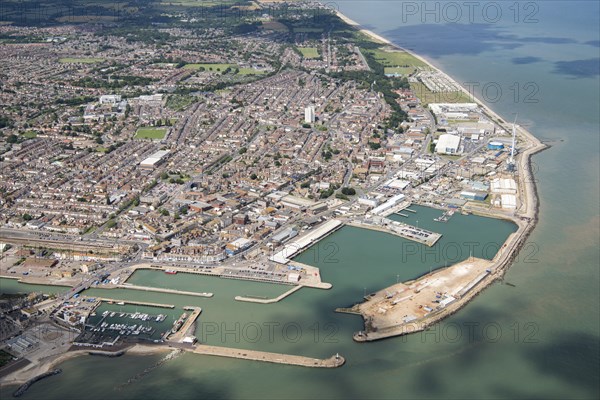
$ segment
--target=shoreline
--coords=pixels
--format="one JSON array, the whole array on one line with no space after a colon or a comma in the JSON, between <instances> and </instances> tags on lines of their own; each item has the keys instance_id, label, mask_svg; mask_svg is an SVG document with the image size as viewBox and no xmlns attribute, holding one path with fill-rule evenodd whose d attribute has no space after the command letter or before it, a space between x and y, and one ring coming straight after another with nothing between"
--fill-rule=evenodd
<instances>
[{"instance_id":1,"label":"shoreline","mask_svg":"<svg viewBox=\"0 0 600 400\"><path fill-rule=\"evenodd\" d=\"M446 318L458 311L498 279L502 278L517 256L537 224L539 212L539 200L537 187L533 175L531 165L532 156L549 148L522 126L516 126L517 133L526 148L518 154L517 159L519 163L519 194L521 202L520 208L514 211L514 215L496 213L492 210L484 216L512 220L519 228L505 240L503 249L498 252L494 258L493 273L476 285L471 292L458 301L450 305L440 313L425 321L419 330L424 330L429 326ZM22 371L18 370L0 379L0 387L23 384L33 377L49 371L64 362L82 355L90 354L90 349L68 351L42 363L26 368L24 376L9 381L5 379ZM336 15L348 25L378 42L411 55L433 69L447 76L444 72L422 57L393 43L387 39L363 27L340 12L336 10ZM165 346L153 346L136 344L123 350L128 354L150 354L166 352L173 349ZM459 86L461 90L476 102L490 119L494 118L502 122L494 121L505 129L506 120L467 91L463 86L451 78ZM416 330L408 332L392 332L388 335L374 340L416 332ZM38 284L28 282L22 277L2 276L3 278L14 279L26 284ZM241 301L264 302L248 299L239 296L235 300ZM64 285L49 283L39 283L43 285L69 287ZM167 267L151 267L140 267L140 269L163 269ZM234 352L239 349L227 348L226 352ZM432 276L436 273L424 275L416 280L421 279L425 276ZM289 291L299 290L300 286ZM206 272L205 275L215 275Z\"/></svg>"},{"instance_id":2,"label":"shoreline","mask_svg":"<svg viewBox=\"0 0 600 400\"><path fill-rule=\"evenodd\" d=\"M340 10L335 10L335 13L340 19L351 27L375 40L376 41L396 49L407 53L424 63L431 68L449 77L460 87L461 91L477 102L483 110L489 113L491 117L501 120L503 126L506 122L505 118L501 116L494 111L473 94L472 94L457 81L439 68L432 64L432 62L424 57L398 45L392 42L388 39L372 31L365 28L360 24L345 15ZM518 125L516 125L517 132L529 137L535 142L541 142L532 134L524 128Z\"/></svg>"},{"instance_id":3,"label":"shoreline","mask_svg":"<svg viewBox=\"0 0 600 400\"><path fill-rule=\"evenodd\" d=\"M108 354L116 352L111 352L90 348L91 349L71 350L55 356L51 359L38 365L33 365L23 374L23 370L19 369L9 374L4 377L0 378L0 388L18 385L22 385L34 377L45 373L55 368L59 365L69 360L94 353L104 353ZM143 345L141 344L135 344L124 349L118 350L124 352L124 354L145 355L167 352L169 349L164 347ZM23 375L21 376L16 376L12 379L8 379L14 375Z\"/></svg>"},{"instance_id":4,"label":"shoreline","mask_svg":"<svg viewBox=\"0 0 600 400\"><path fill-rule=\"evenodd\" d=\"M451 304L439 313L423 319L421 325L411 330L406 329L411 323L397 325L384 334L374 335L373 339L369 339L367 330L357 341L357 334L353 335L355 341L362 342L403 335L425 330L430 326L452 315L457 312L469 303L495 281L503 278L536 226L539 219L539 198L538 191L532 168L532 156L550 147L543 143L529 131L521 126L515 124L516 136L524 142L525 150L517 155L518 174L520 207L514 211L513 216L491 210L482 213L471 209L472 213L494 218L506 219L516 223L519 229L506 239L503 246L493 259L492 273L477 284L466 296ZM338 10L335 10L336 15L349 26L366 35L375 41L411 55L436 71L447 76L458 85L461 91L478 104L487 116L508 132L506 119L502 117L474 95L468 92L461 84L423 57L394 43L378 34L367 29ZM365 324L371 318L370 314L359 312ZM414 281L418 281L436 275L436 273L422 275ZM354 307L368 303L368 301L357 303ZM389 290L390 286L379 290L378 292Z\"/></svg>"},{"instance_id":5,"label":"shoreline","mask_svg":"<svg viewBox=\"0 0 600 400\"><path fill-rule=\"evenodd\" d=\"M174 346L173 344L165 344L153 345L137 343L115 351L108 351L94 348L73 350L55 356L38 365L33 365L25 371L21 369L14 371L0 379L0 388L22 385L41 375L47 373L67 361L83 356L98 356L117 357L123 355L147 355L172 352L178 350L203 356L230 358L312 368L337 368L345 365L345 358L338 354L332 356L328 358L320 359L311 357L280 353L275 353L259 350L252 350L201 344L189 347Z\"/></svg>"}]
</instances>

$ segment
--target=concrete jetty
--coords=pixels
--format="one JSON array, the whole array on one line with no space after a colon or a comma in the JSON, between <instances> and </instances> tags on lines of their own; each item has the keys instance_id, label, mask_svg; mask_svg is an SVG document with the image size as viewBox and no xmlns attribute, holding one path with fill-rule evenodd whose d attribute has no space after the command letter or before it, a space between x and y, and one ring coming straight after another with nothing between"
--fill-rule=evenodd
<instances>
[{"instance_id":1,"label":"concrete jetty","mask_svg":"<svg viewBox=\"0 0 600 400\"><path fill-rule=\"evenodd\" d=\"M266 362L316 368L334 368L342 366L345 362L345 358L338 354L326 359L313 358L301 356L250 350L221 347L202 344L188 350L194 353L204 355L225 357L232 358Z\"/></svg>"},{"instance_id":2,"label":"concrete jetty","mask_svg":"<svg viewBox=\"0 0 600 400\"><path fill-rule=\"evenodd\" d=\"M187 336L189 336L188 332L193 325L196 321L202 311L200 307L187 306L183 309L187 311L192 311L191 313L181 327L176 333L168 335L167 340L175 342L180 342Z\"/></svg>"},{"instance_id":3,"label":"concrete jetty","mask_svg":"<svg viewBox=\"0 0 600 400\"><path fill-rule=\"evenodd\" d=\"M192 292L175 289L171 289L152 287L142 286L125 283L123 284L117 285L118 288L131 289L133 290L150 291L182 295L202 297L210 298L213 297L213 293L201 292Z\"/></svg>"},{"instance_id":4,"label":"concrete jetty","mask_svg":"<svg viewBox=\"0 0 600 400\"><path fill-rule=\"evenodd\" d=\"M173 309L176 306L169 304L156 303L140 301L126 300L121 300L108 298L98 297L94 297L98 300L105 302L119 303L136 305L157 307Z\"/></svg>"},{"instance_id":5,"label":"concrete jetty","mask_svg":"<svg viewBox=\"0 0 600 400\"><path fill-rule=\"evenodd\" d=\"M236 296L234 300L238 301L256 303L265 304L269 304L278 302L287 297L293 293L301 289L304 285L299 285L294 287L282 294L274 298L268 299L257 298L253 297L241 296Z\"/></svg>"}]
</instances>

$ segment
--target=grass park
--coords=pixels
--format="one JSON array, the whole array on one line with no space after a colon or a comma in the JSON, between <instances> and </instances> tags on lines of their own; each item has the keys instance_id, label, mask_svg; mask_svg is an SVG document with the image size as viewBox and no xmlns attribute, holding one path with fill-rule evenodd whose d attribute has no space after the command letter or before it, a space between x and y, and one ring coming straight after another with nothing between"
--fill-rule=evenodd
<instances>
[{"instance_id":1,"label":"grass park","mask_svg":"<svg viewBox=\"0 0 600 400\"><path fill-rule=\"evenodd\" d=\"M403 51L387 51L379 49L374 50L369 50L370 54L375 58L375 60L384 66L384 72L387 74L397 74L408 75L414 72L417 67L428 67L427 64L408 53Z\"/></svg>"},{"instance_id":2,"label":"grass park","mask_svg":"<svg viewBox=\"0 0 600 400\"><path fill-rule=\"evenodd\" d=\"M298 49L302 54L304 58L312 59L320 57L319 56L317 48L311 47L298 47Z\"/></svg>"},{"instance_id":3,"label":"grass park","mask_svg":"<svg viewBox=\"0 0 600 400\"><path fill-rule=\"evenodd\" d=\"M263 74L266 72L263 70L259 70L251 68L239 68L238 73L240 75L256 75Z\"/></svg>"},{"instance_id":4,"label":"grass park","mask_svg":"<svg viewBox=\"0 0 600 400\"><path fill-rule=\"evenodd\" d=\"M240 67L236 64L222 64L214 63L216 64L208 63L199 63L197 64L187 64L183 67L186 69L190 69L201 70L211 72L216 72L220 73L224 71L229 67L234 73L237 69L237 74L242 75L255 75L264 74L266 71L259 70L252 68L246 68Z\"/></svg>"},{"instance_id":5,"label":"grass park","mask_svg":"<svg viewBox=\"0 0 600 400\"><path fill-rule=\"evenodd\" d=\"M134 137L136 139L144 139L161 140L165 137L167 130L166 128L139 128L136 133Z\"/></svg>"},{"instance_id":6,"label":"grass park","mask_svg":"<svg viewBox=\"0 0 600 400\"><path fill-rule=\"evenodd\" d=\"M187 64L183 67L186 69L194 69L198 70L202 68L207 71L212 71L221 72L227 69L228 68L237 68L236 64L224 64L213 63L215 64L209 63L200 63L196 64Z\"/></svg>"}]
</instances>

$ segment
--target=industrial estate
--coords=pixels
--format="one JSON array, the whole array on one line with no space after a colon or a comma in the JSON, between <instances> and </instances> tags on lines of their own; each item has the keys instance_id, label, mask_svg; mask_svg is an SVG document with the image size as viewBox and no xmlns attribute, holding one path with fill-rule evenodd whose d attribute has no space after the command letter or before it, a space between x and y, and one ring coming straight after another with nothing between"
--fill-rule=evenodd
<instances>
[{"instance_id":1,"label":"industrial estate","mask_svg":"<svg viewBox=\"0 0 600 400\"><path fill-rule=\"evenodd\" d=\"M212 7L163 6L168 23L156 21L146 28L105 16L34 27L15 24L0 25L0 107L0 274L3 280L60 287L53 295L34 288L30 294L1 297L0 339L3 353L0 384L23 383L51 370L65 355L96 353L116 355L133 345L197 353L311 367L339 367L345 363L344 354L326 354L324 359L213 346L200 342L194 332L202 322L202 308L121 299L119 295L100 297L87 293L93 288L180 294L210 299L214 293L137 285L128 279L139 270L157 270L168 275L188 274L285 285L284 293L271 299L240 294L234 299L261 307L310 290L335 290L335 286L317 266L295 261L296 256L345 226L383 232L428 248L435 246L443 234L402 220L415 212L415 205L439 209L438 224L451 223L455 215L471 214L512 221L517 227L491 259L473 257L431 272L417 279L383 288L337 310L362 315L365 329L347 334L360 343L419 331L457 311L484 288L502 276L537 222L537 197L529 157L546 147L513 120L506 122L441 71L319 3L231 2L222 19L212 17ZM128 304L139 306L142 312L121 309Z\"/></svg>"}]
</instances>

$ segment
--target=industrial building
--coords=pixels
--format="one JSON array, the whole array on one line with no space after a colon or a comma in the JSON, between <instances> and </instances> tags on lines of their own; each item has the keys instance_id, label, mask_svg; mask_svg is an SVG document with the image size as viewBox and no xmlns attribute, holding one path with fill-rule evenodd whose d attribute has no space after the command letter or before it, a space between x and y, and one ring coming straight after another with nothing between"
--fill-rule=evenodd
<instances>
[{"instance_id":1,"label":"industrial building","mask_svg":"<svg viewBox=\"0 0 600 400\"><path fill-rule=\"evenodd\" d=\"M343 223L337 219L333 219L325 222L308 233L297 239L287 244L278 252L269 258L269 260L282 264L286 264L297 254L304 249L310 246L330 233L342 227Z\"/></svg>"},{"instance_id":2,"label":"industrial building","mask_svg":"<svg viewBox=\"0 0 600 400\"><path fill-rule=\"evenodd\" d=\"M501 197L501 207L504 209L516 209L516 205L517 199L516 201L516 196L512 194L502 194Z\"/></svg>"},{"instance_id":3,"label":"industrial building","mask_svg":"<svg viewBox=\"0 0 600 400\"><path fill-rule=\"evenodd\" d=\"M292 195L287 195L283 197L282 196L280 204L285 207L297 210L304 210L316 204L316 202L312 200Z\"/></svg>"},{"instance_id":4,"label":"industrial building","mask_svg":"<svg viewBox=\"0 0 600 400\"><path fill-rule=\"evenodd\" d=\"M505 194L517 194L517 186L515 180L511 178L497 178L491 181L491 189L492 193Z\"/></svg>"},{"instance_id":5,"label":"industrial building","mask_svg":"<svg viewBox=\"0 0 600 400\"><path fill-rule=\"evenodd\" d=\"M167 150L160 150L153 154L149 157L144 160L140 163L140 167L143 169L152 169L161 164L164 159L164 157L170 152Z\"/></svg>"},{"instance_id":6,"label":"industrial building","mask_svg":"<svg viewBox=\"0 0 600 400\"><path fill-rule=\"evenodd\" d=\"M453 135L449 134L441 134L436 145L436 153L441 154L454 154L458 153L461 141L460 136Z\"/></svg>"},{"instance_id":7,"label":"industrial building","mask_svg":"<svg viewBox=\"0 0 600 400\"><path fill-rule=\"evenodd\" d=\"M487 198L488 194L484 192L472 191L462 191L460 194L461 197L468 200L483 201Z\"/></svg>"},{"instance_id":8,"label":"industrial building","mask_svg":"<svg viewBox=\"0 0 600 400\"><path fill-rule=\"evenodd\" d=\"M279 244L284 242L294 237L298 234L297 230L292 227L288 227L275 235L272 238L272 242Z\"/></svg>"},{"instance_id":9,"label":"industrial building","mask_svg":"<svg viewBox=\"0 0 600 400\"><path fill-rule=\"evenodd\" d=\"M400 203L405 197L405 195L401 194L394 196L384 203L382 204L370 211L371 214L375 215L379 215L390 209Z\"/></svg>"}]
</instances>

